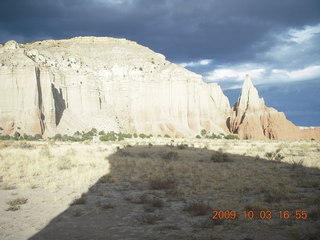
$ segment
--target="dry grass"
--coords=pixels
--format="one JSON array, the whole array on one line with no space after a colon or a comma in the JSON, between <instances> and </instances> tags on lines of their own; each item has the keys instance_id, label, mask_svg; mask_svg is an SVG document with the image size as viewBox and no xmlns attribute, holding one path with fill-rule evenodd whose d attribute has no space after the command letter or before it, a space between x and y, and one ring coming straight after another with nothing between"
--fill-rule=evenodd
<instances>
[{"instance_id":1,"label":"dry grass","mask_svg":"<svg viewBox=\"0 0 320 240\"><path fill-rule=\"evenodd\" d=\"M306 221L312 228L319 220L319 210L320 160L319 142L244 141L199 139L201 140L152 138L143 140L129 139L120 144L108 143L52 143L42 142L25 144L13 142L0 143L0 190L4 190L10 186L16 187L15 191L24 188L33 191L32 186L37 186L37 190L44 189L54 193L61 191L72 199L76 196L80 196L72 203L71 216L84 218L88 215L106 214L106 226L116 216L126 222L128 229L142 225L146 228L140 234L146 234L154 231L152 227L167 226L174 226L173 231L178 231L172 235L187 239L189 235L197 239L206 239L206 236L214 236L221 239L231 239L246 231L281 233L284 237L289 228L304 228L299 221L289 221L274 219L263 224L240 220L229 220L209 221L212 210L235 210L239 212L246 210L269 210L274 212L287 209L308 211L310 219ZM14 205L10 211L19 210L19 205ZM252 238L253 239L263 239L265 235ZM12 191L4 191L7 195Z\"/></svg>"},{"instance_id":2,"label":"dry grass","mask_svg":"<svg viewBox=\"0 0 320 240\"><path fill-rule=\"evenodd\" d=\"M54 192L66 186L71 187L74 191L83 192L100 177L108 172L109 166L108 161L104 160L105 156L111 153L112 149L105 151L101 151L99 146L84 145L68 143L63 143L51 145L45 142L25 143L15 142L17 143L5 143L9 146L0 150L0 172L3 178L3 182L8 186L22 187L31 189L34 186L39 186Z\"/></svg>"}]
</instances>

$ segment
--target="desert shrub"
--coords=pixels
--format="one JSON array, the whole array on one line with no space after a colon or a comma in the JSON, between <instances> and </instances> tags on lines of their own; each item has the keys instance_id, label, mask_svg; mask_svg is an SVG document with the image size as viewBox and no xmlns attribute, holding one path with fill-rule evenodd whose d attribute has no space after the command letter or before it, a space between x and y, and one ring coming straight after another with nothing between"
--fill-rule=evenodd
<instances>
[{"instance_id":1,"label":"desert shrub","mask_svg":"<svg viewBox=\"0 0 320 240\"><path fill-rule=\"evenodd\" d=\"M145 135L147 134L141 133L139 135L140 138L147 138L149 136Z\"/></svg>"},{"instance_id":2,"label":"desert shrub","mask_svg":"<svg viewBox=\"0 0 320 240\"><path fill-rule=\"evenodd\" d=\"M178 157L178 153L176 152L171 151L169 152L168 152L162 155L162 158L168 160L176 160Z\"/></svg>"},{"instance_id":3,"label":"desert shrub","mask_svg":"<svg viewBox=\"0 0 320 240\"><path fill-rule=\"evenodd\" d=\"M17 140L35 141L42 139L42 136L39 134L33 135L35 136L25 134L21 135L18 134L20 133L14 133L16 134L12 137L9 137L10 139Z\"/></svg>"},{"instance_id":4,"label":"desert shrub","mask_svg":"<svg viewBox=\"0 0 320 240\"><path fill-rule=\"evenodd\" d=\"M74 209L72 214L74 217L78 217L82 216L85 212L84 210L80 208L75 208L77 209Z\"/></svg>"},{"instance_id":5,"label":"desert shrub","mask_svg":"<svg viewBox=\"0 0 320 240\"><path fill-rule=\"evenodd\" d=\"M201 139L201 136L200 135L196 135L197 140L198 139Z\"/></svg>"},{"instance_id":6,"label":"desert shrub","mask_svg":"<svg viewBox=\"0 0 320 240\"><path fill-rule=\"evenodd\" d=\"M35 140L39 140L43 138L42 137L40 134L37 134L34 136Z\"/></svg>"},{"instance_id":7,"label":"desert shrub","mask_svg":"<svg viewBox=\"0 0 320 240\"><path fill-rule=\"evenodd\" d=\"M28 199L24 198L18 198L11 200L6 203L10 206L13 206L22 205L27 203Z\"/></svg>"},{"instance_id":8,"label":"desert shrub","mask_svg":"<svg viewBox=\"0 0 320 240\"><path fill-rule=\"evenodd\" d=\"M78 131L77 131L72 135L76 137L81 137L82 135L83 134Z\"/></svg>"},{"instance_id":9,"label":"desert shrub","mask_svg":"<svg viewBox=\"0 0 320 240\"><path fill-rule=\"evenodd\" d=\"M71 204L72 205L81 205L86 203L85 194L82 194L80 198L74 200Z\"/></svg>"},{"instance_id":10,"label":"desert shrub","mask_svg":"<svg viewBox=\"0 0 320 240\"><path fill-rule=\"evenodd\" d=\"M19 140L19 139L21 135L19 132L15 132L12 138L14 140Z\"/></svg>"},{"instance_id":11,"label":"desert shrub","mask_svg":"<svg viewBox=\"0 0 320 240\"><path fill-rule=\"evenodd\" d=\"M123 134L124 138L132 138L132 134L128 133L127 134Z\"/></svg>"},{"instance_id":12,"label":"desert shrub","mask_svg":"<svg viewBox=\"0 0 320 240\"><path fill-rule=\"evenodd\" d=\"M100 130L98 134L101 136L105 135L106 133L102 130L101 132Z\"/></svg>"},{"instance_id":13,"label":"desert shrub","mask_svg":"<svg viewBox=\"0 0 320 240\"><path fill-rule=\"evenodd\" d=\"M152 213L153 214L145 214L139 217L138 216L138 221L142 224L155 224L158 220L162 220L163 219L163 215L162 217L161 215Z\"/></svg>"},{"instance_id":14,"label":"desert shrub","mask_svg":"<svg viewBox=\"0 0 320 240\"><path fill-rule=\"evenodd\" d=\"M162 178L154 178L156 179L152 179L149 181L150 189L156 190L169 189L174 188L176 185L176 179L172 178L160 179Z\"/></svg>"},{"instance_id":15,"label":"desert shrub","mask_svg":"<svg viewBox=\"0 0 320 240\"><path fill-rule=\"evenodd\" d=\"M202 129L200 133L202 135L200 136L204 136L203 137L207 135L207 131L204 129Z\"/></svg>"},{"instance_id":16,"label":"desert shrub","mask_svg":"<svg viewBox=\"0 0 320 240\"><path fill-rule=\"evenodd\" d=\"M138 136L137 133L134 133L133 136L135 138L139 137Z\"/></svg>"},{"instance_id":17,"label":"desert shrub","mask_svg":"<svg viewBox=\"0 0 320 240\"><path fill-rule=\"evenodd\" d=\"M220 152L216 152L212 154L211 159L214 162L226 162L230 161L230 160L227 154L225 153L223 153L219 151Z\"/></svg>"},{"instance_id":18,"label":"desert shrub","mask_svg":"<svg viewBox=\"0 0 320 240\"><path fill-rule=\"evenodd\" d=\"M177 145L177 148L181 150L189 148L188 147L188 145L186 144L181 144Z\"/></svg>"},{"instance_id":19,"label":"desert shrub","mask_svg":"<svg viewBox=\"0 0 320 240\"><path fill-rule=\"evenodd\" d=\"M125 139L123 135L118 135L118 141L121 141Z\"/></svg>"},{"instance_id":20,"label":"desert shrub","mask_svg":"<svg viewBox=\"0 0 320 240\"><path fill-rule=\"evenodd\" d=\"M100 207L102 209L111 209L115 207L113 204L109 203L103 203L105 204L101 204Z\"/></svg>"},{"instance_id":21,"label":"desert shrub","mask_svg":"<svg viewBox=\"0 0 320 240\"><path fill-rule=\"evenodd\" d=\"M62 139L62 135L61 134L57 134L52 138L55 140L61 141L60 140Z\"/></svg>"},{"instance_id":22,"label":"desert shrub","mask_svg":"<svg viewBox=\"0 0 320 240\"><path fill-rule=\"evenodd\" d=\"M100 136L99 140L100 139L102 141L115 141L117 140L117 136L115 132L111 131L112 132L108 132L106 135Z\"/></svg>"},{"instance_id":23,"label":"desert shrub","mask_svg":"<svg viewBox=\"0 0 320 240\"><path fill-rule=\"evenodd\" d=\"M280 148L278 149L274 152L267 152L265 155L265 156L268 160L280 162L280 161L285 157L280 154L281 149Z\"/></svg>"},{"instance_id":24,"label":"desert shrub","mask_svg":"<svg viewBox=\"0 0 320 240\"><path fill-rule=\"evenodd\" d=\"M219 137L213 133L210 135L209 134L205 136L207 137L205 138L211 139L215 139Z\"/></svg>"},{"instance_id":25,"label":"desert shrub","mask_svg":"<svg viewBox=\"0 0 320 240\"><path fill-rule=\"evenodd\" d=\"M292 170L301 169L303 166L303 162L305 161L301 160L298 160L300 161L292 161L291 168Z\"/></svg>"},{"instance_id":26,"label":"desert shrub","mask_svg":"<svg viewBox=\"0 0 320 240\"><path fill-rule=\"evenodd\" d=\"M163 208L164 205L164 201L160 199L154 199L150 201L150 205L153 207L158 208Z\"/></svg>"},{"instance_id":27,"label":"desert shrub","mask_svg":"<svg viewBox=\"0 0 320 240\"><path fill-rule=\"evenodd\" d=\"M189 212L191 215L196 216L201 216L205 215L210 214L211 210L211 207L209 205L202 202L192 202L194 203L190 203L183 208L183 211Z\"/></svg>"},{"instance_id":28,"label":"desert shrub","mask_svg":"<svg viewBox=\"0 0 320 240\"><path fill-rule=\"evenodd\" d=\"M289 192L284 189L269 189L264 192L264 201L270 203L274 203L281 202L283 200L288 200L289 198Z\"/></svg>"},{"instance_id":29,"label":"desert shrub","mask_svg":"<svg viewBox=\"0 0 320 240\"><path fill-rule=\"evenodd\" d=\"M18 205L14 206L10 206L5 210L8 211L16 211L20 209L20 206Z\"/></svg>"},{"instance_id":30,"label":"desert shrub","mask_svg":"<svg viewBox=\"0 0 320 240\"><path fill-rule=\"evenodd\" d=\"M8 135L0 135L0 140L10 140L10 136Z\"/></svg>"},{"instance_id":31,"label":"desert shrub","mask_svg":"<svg viewBox=\"0 0 320 240\"><path fill-rule=\"evenodd\" d=\"M98 131L94 128L91 129L91 130L87 132L83 132L82 137L83 142L85 140L90 140L94 137L92 136L96 136L97 132Z\"/></svg>"},{"instance_id":32,"label":"desert shrub","mask_svg":"<svg viewBox=\"0 0 320 240\"><path fill-rule=\"evenodd\" d=\"M169 138L171 137L167 134L165 134L164 136L165 138Z\"/></svg>"},{"instance_id":33,"label":"desert shrub","mask_svg":"<svg viewBox=\"0 0 320 240\"><path fill-rule=\"evenodd\" d=\"M235 135L228 135L224 137L225 139L238 140L239 140L239 137Z\"/></svg>"},{"instance_id":34,"label":"desert shrub","mask_svg":"<svg viewBox=\"0 0 320 240\"><path fill-rule=\"evenodd\" d=\"M96 136L97 134L97 129L96 128L92 128L91 130L86 133L91 136Z\"/></svg>"}]
</instances>

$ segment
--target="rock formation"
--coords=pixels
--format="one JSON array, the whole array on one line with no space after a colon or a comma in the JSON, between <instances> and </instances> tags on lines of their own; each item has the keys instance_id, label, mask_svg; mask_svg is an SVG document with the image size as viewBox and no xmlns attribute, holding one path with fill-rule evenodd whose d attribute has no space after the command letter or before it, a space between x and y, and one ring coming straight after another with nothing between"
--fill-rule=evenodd
<instances>
[{"instance_id":1,"label":"rock formation","mask_svg":"<svg viewBox=\"0 0 320 240\"><path fill-rule=\"evenodd\" d=\"M266 107L263 98L259 98L258 91L253 85L248 74L242 88L242 92L238 100L233 107L233 113L227 120L227 124L230 131L235 134L238 134L240 138L247 139L275 139L288 140L311 139L320 139L320 128L313 128L301 129L288 120L286 118L285 114L274 109L275 108Z\"/></svg>"},{"instance_id":2,"label":"rock formation","mask_svg":"<svg viewBox=\"0 0 320 240\"><path fill-rule=\"evenodd\" d=\"M320 139L319 128L301 130L286 119L285 115L265 106L248 77L245 81L241 96L232 111L227 98L216 83L204 83L201 76L184 69L179 65L168 62L163 55L154 52L147 48L129 40L100 37L78 37L66 40L51 40L22 44L11 40L0 47L0 134L25 133L31 135L40 134L46 137L58 134L72 134L77 131L84 131L94 128L99 130L132 133L143 133L157 135L168 135L176 137L197 135L203 129L216 133L237 134L242 138L255 139Z\"/></svg>"},{"instance_id":3,"label":"rock formation","mask_svg":"<svg viewBox=\"0 0 320 240\"><path fill-rule=\"evenodd\" d=\"M178 65L166 61L164 56L134 42L122 39L87 37L78 37L73 39L54 41L52 40L22 44L10 41L0 47L0 126L5 134L11 134L17 131L28 134L42 134L46 136L51 136L57 133L72 134L76 131L88 130L94 127L99 130L137 133L168 134L172 136L193 136L198 133L204 128L216 132L228 132L225 122L230 110L229 102L218 85L214 83L208 84L203 82L201 76L191 72Z\"/></svg>"}]
</instances>

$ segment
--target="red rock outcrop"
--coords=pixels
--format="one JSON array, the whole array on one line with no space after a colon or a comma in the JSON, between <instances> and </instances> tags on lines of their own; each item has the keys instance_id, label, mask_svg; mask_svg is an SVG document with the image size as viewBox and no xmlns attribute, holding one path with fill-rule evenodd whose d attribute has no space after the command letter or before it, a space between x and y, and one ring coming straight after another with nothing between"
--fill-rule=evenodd
<instances>
[{"instance_id":1,"label":"red rock outcrop","mask_svg":"<svg viewBox=\"0 0 320 240\"><path fill-rule=\"evenodd\" d=\"M257 89L253 85L248 74L243 85L242 92L238 100L234 105L232 115L227 120L227 125L231 133L238 134L241 139L272 139L287 140L320 139L320 128L318 127L302 129L293 124L291 121L287 120L285 114L274 109L266 106L263 99L259 97Z\"/></svg>"}]
</instances>

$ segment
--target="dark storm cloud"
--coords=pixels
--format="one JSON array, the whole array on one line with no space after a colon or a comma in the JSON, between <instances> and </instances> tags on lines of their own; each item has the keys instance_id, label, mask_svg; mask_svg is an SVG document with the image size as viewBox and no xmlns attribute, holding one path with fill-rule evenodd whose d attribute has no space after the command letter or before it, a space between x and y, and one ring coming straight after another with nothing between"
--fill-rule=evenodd
<instances>
[{"instance_id":1,"label":"dark storm cloud","mask_svg":"<svg viewBox=\"0 0 320 240\"><path fill-rule=\"evenodd\" d=\"M274 34L290 27L300 28L305 25L312 25L320 22L320 2L316 0L285 0L277 1L263 0L259 1L253 0L226 0L222 1L214 0L162 0L55 0L2 0L0 11L0 42L4 42L13 38L19 41L30 41L49 38L57 39L83 35L123 37L140 43L164 54L171 60L178 62L200 59L214 59L219 62L238 62L252 59L257 52L266 50L272 45L272 41L267 41L270 33Z\"/></svg>"}]
</instances>

